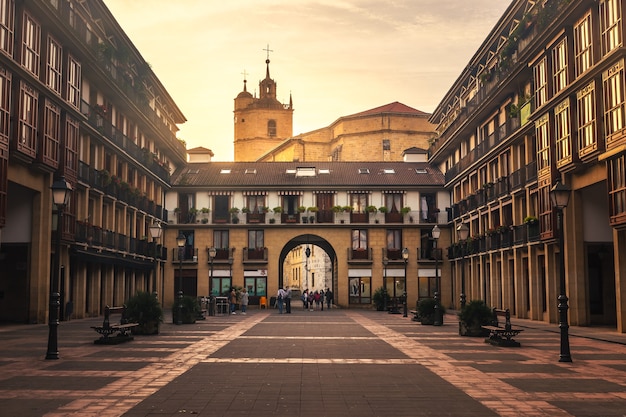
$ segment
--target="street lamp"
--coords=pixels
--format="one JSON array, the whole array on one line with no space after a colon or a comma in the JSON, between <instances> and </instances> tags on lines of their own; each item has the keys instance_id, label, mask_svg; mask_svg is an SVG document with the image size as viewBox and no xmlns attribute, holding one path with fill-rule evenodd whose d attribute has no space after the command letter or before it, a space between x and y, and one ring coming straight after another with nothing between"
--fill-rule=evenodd
<instances>
[{"instance_id":1,"label":"street lamp","mask_svg":"<svg viewBox=\"0 0 626 417\"><path fill-rule=\"evenodd\" d=\"M443 323L443 316L442 311L439 305L440 289L440 285L438 273L438 251L437 246L440 235L440 229L437 224L432 228L431 234L433 239L433 243L435 262L435 282L436 288L434 293L435 307L435 311L434 326L441 326Z\"/></svg>"},{"instance_id":2,"label":"street lamp","mask_svg":"<svg viewBox=\"0 0 626 417\"><path fill-rule=\"evenodd\" d=\"M564 239L563 230L563 210L568 206L571 190L566 185L558 181L550 192L550 196L552 204L556 211L557 219L557 230L560 255L560 276L559 274L560 292L558 299L559 322L560 334L560 355L559 362L572 362L570 351L568 329L568 298L566 294L565 267Z\"/></svg>"},{"instance_id":3,"label":"street lamp","mask_svg":"<svg viewBox=\"0 0 626 417\"><path fill-rule=\"evenodd\" d=\"M213 262L216 255L217 251L215 247L211 247L208 249L208 253L210 264L210 275L208 285L208 291L207 300L209 313L210 317L214 315L213 307L213 303L211 291L211 282L213 278Z\"/></svg>"},{"instance_id":4,"label":"street lamp","mask_svg":"<svg viewBox=\"0 0 626 417\"><path fill-rule=\"evenodd\" d=\"M408 317L407 304L407 265L409 256L409 252L408 248L405 247L402 251L402 257L404 261L404 281L403 304L403 317Z\"/></svg>"},{"instance_id":5,"label":"street lamp","mask_svg":"<svg viewBox=\"0 0 626 417\"><path fill-rule=\"evenodd\" d=\"M155 267L153 281L152 289L153 293L157 293L157 286L158 264L158 242L162 234L162 229L160 223L155 221L149 228L149 231L154 243L154 257Z\"/></svg>"},{"instance_id":6,"label":"street lamp","mask_svg":"<svg viewBox=\"0 0 626 417\"><path fill-rule=\"evenodd\" d=\"M460 306L462 310L466 304L465 283L465 249L462 248L461 252L462 254L461 282ZM464 243L467 239L469 234L469 228L465 223L461 223L456 229L457 233L458 241L463 241Z\"/></svg>"},{"instance_id":7,"label":"street lamp","mask_svg":"<svg viewBox=\"0 0 626 417\"><path fill-rule=\"evenodd\" d=\"M65 208L69 203L72 187L62 176L51 185L53 202L57 208L57 219L54 266L50 291L49 308L49 330L47 350L45 359L59 359L58 344L59 311L60 305L59 282L60 257L61 245L61 237L63 226L63 213Z\"/></svg>"},{"instance_id":8,"label":"street lamp","mask_svg":"<svg viewBox=\"0 0 626 417\"><path fill-rule=\"evenodd\" d=\"M308 260L311 254L311 251L309 247L307 246L305 250L306 261L305 268L305 289L309 288L308 287Z\"/></svg>"},{"instance_id":9,"label":"street lamp","mask_svg":"<svg viewBox=\"0 0 626 417\"><path fill-rule=\"evenodd\" d=\"M383 258L384 271L383 284L384 290L384 301L383 299L384 305L384 311L387 311L387 300L388 296L387 285L387 271L388 259L385 255Z\"/></svg>"},{"instance_id":10,"label":"street lamp","mask_svg":"<svg viewBox=\"0 0 626 417\"><path fill-rule=\"evenodd\" d=\"M184 234L180 231L178 237L177 235L176 241L179 251L178 250L179 262L179 289L177 293L178 297L176 297L175 295L175 303L177 298L178 298L178 311L176 323L178 325L182 324L182 267L183 249L186 242L186 238Z\"/></svg>"}]
</instances>

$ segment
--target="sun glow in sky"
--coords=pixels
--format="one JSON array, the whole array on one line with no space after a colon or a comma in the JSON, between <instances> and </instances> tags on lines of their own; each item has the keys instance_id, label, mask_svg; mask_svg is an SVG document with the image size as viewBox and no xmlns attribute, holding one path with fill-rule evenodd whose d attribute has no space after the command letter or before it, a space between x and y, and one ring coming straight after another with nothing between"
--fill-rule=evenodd
<instances>
[{"instance_id":1,"label":"sun glow in sky","mask_svg":"<svg viewBox=\"0 0 626 417\"><path fill-rule=\"evenodd\" d=\"M339 118L396 101L425 112L432 112L512 1L505 0L233 0L224 2L211 0L104 0L106 5L185 115L188 121L180 126L178 137L186 141L188 149L201 146L211 149L217 161L233 161L233 100L243 89L244 70L247 75L248 91L258 96L258 82L265 77L266 46L270 48L270 76L277 82L277 99L286 104L292 94L294 110L293 123L295 135L327 126Z\"/></svg>"}]
</instances>

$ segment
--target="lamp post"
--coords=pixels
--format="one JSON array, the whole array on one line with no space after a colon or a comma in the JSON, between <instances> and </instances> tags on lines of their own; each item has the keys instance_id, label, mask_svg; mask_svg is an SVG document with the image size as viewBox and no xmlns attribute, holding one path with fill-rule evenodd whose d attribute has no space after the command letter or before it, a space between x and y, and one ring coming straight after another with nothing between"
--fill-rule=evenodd
<instances>
[{"instance_id":1,"label":"lamp post","mask_svg":"<svg viewBox=\"0 0 626 417\"><path fill-rule=\"evenodd\" d=\"M556 211L557 219L557 228L560 257L559 285L560 291L558 298L559 323L560 333L560 353L559 362L572 362L570 351L568 329L569 329L568 320L568 298L566 294L565 263L563 224L563 210L568 206L571 191L569 187L559 181L555 185L550 192L550 196L552 204Z\"/></svg>"},{"instance_id":2,"label":"lamp post","mask_svg":"<svg viewBox=\"0 0 626 417\"><path fill-rule=\"evenodd\" d=\"M178 312L176 322L177 326L178 325L182 324L182 267L183 249L186 242L186 238L184 234L180 231L178 237L177 235L176 242L178 247L179 263L179 289L177 292L178 297L175 296L175 303L178 299Z\"/></svg>"},{"instance_id":3,"label":"lamp post","mask_svg":"<svg viewBox=\"0 0 626 417\"><path fill-rule=\"evenodd\" d=\"M305 250L306 261L305 268L305 289L308 288L308 260L311 254L311 251L309 247L307 246Z\"/></svg>"},{"instance_id":4,"label":"lamp post","mask_svg":"<svg viewBox=\"0 0 626 417\"><path fill-rule=\"evenodd\" d=\"M431 234L433 239L433 243L435 262L435 290L434 295L435 305L435 309L434 326L441 326L443 323L443 316L442 311L439 305L440 289L440 285L438 273L438 251L437 246L440 235L440 229L437 224L432 228Z\"/></svg>"},{"instance_id":5,"label":"lamp post","mask_svg":"<svg viewBox=\"0 0 626 417\"><path fill-rule=\"evenodd\" d=\"M461 253L462 253L461 281L460 307L462 309L464 308L466 303L465 284L465 249L462 249ZM461 223L457 228L457 236L459 241L466 241L468 237L469 233L469 228L465 223Z\"/></svg>"},{"instance_id":6,"label":"lamp post","mask_svg":"<svg viewBox=\"0 0 626 417\"><path fill-rule=\"evenodd\" d=\"M403 303L403 317L408 317L407 304L407 267L409 255L409 250L405 247L402 251L402 257L404 261L404 280Z\"/></svg>"},{"instance_id":7,"label":"lamp post","mask_svg":"<svg viewBox=\"0 0 626 417\"><path fill-rule=\"evenodd\" d=\"M213 303L211 291L211 282L213 278L213 262L216 255L217 251L215 247L209 247L208 253L210 264L210 275L208 285L208 290L207 301L208 305L209 317L214 315L213 307Z\"/></svg>"},{"instance_id":8,"label":"lamp post","mask_svg":"<svg viewBox=\"0 0 626 417\"><path fill-rule=\"evenodd\" d=\"M162 229L160 223L155 221L149 228L150 234L153 240L154 244L154 257L155 267L153 281L152 289L153 293L157 293L157 289L158 261L158 242L162 234Z\"/></svg>"},{"instance_id":9,"label":"lamp post","mask_svg":"<svg viewBox=\"0 0 626 417\"><path fill-rule=\"evenodd\" d=\"M59 282L60 257L61 245L61 238L63 223L63 213L65 208L68 204L72 189L71 185L62 177L51 184L53 202L57 208L57 224L55 248L54 267L50 291L49 308L49 330L47 350L45 359L59 359L58 343L59 309L60 305Z\"/></svg>"},{"instance_id":10,"label":"lamp post","mask_svg":"<svg viewBox=\"0 0 626 417\"><path fill-rule=\"evenodd\" d=\"M384 311L387 311L387 300L388 296L387 287L387 272L388 258L385 256L384 258L383 256L384 274L383 280L384 296L383 301Z\"/></svg>"}]
</instances>

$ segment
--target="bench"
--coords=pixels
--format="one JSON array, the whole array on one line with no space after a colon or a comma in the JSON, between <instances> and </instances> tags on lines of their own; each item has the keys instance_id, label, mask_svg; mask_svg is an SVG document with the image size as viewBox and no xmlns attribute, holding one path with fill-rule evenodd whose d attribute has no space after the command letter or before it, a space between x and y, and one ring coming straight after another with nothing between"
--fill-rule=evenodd
<instances>
[{"instance_id":1,"label":"bench","mask_svg":"<svg viewBox=\"0 0 626 417\"><path fill-rule=\"evenodd\" d=\"M521 346L519 342L516 342L513 338L523 331L523 329L515 328L512 327L510 319L510 313L509 309L505 309L505 310L494 308L493 311L495 319L494 325L484 326L480 326L484 329L490 331L490 336L484 341L498 346L517 347ZM503 317L504 319L504 324L503 326L499 319Z\"/></svg>"},{"instance_id":2,"label":"bench","mask_svg":"<svg viewBox=\"0 0 626 417\"><path fill-rule=\"evenodd\" d=\"M129 322L126 315L126 306L118 307L109 307L107 304L104 311L104 318L102 326L92 326L91 328L102 336L98 339L94 340L94 344L116 344L128 341L133 340L131 330L140 324ZM120 322L111 324L110 319L110 314L121 314ZM112 336L115 332L118 335Z\"/></svg>"}]
</instances>

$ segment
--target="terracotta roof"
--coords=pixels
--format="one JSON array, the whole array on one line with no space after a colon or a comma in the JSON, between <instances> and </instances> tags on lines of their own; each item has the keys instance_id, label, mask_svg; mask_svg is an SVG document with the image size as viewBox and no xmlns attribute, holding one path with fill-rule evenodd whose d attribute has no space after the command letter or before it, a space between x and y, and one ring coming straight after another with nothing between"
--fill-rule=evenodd
<instances>
[{"instance_id":1,"label":"terracotta roof","mask_svg":"<svg viewBox=\"0 0 626 417\"><path fill-rule=\"evenodd\" d=\"M357 189L369 190L384 189L403 189L433 186L444 187L444 176L440 171L425 162L211 162L207 163L191 163L173 174L171 180L172 185L176 187L185 187L217 189L246 189L262 187L266 189L311 189L334 190Z\"/></svg>"},{"instance_id":2,"label":"terracotta roof","mask_svg":"<svg viewBox=\"0 0 626 417\"><path fill-rule=\"evenodd\" d=\"M421 115L428 116L429 114L413 108L396 101L392 103L378 107L358 113L345 117L363 116L374 115L384 113L403 113L417 115Z\"/></svg>"}]
</instances>

